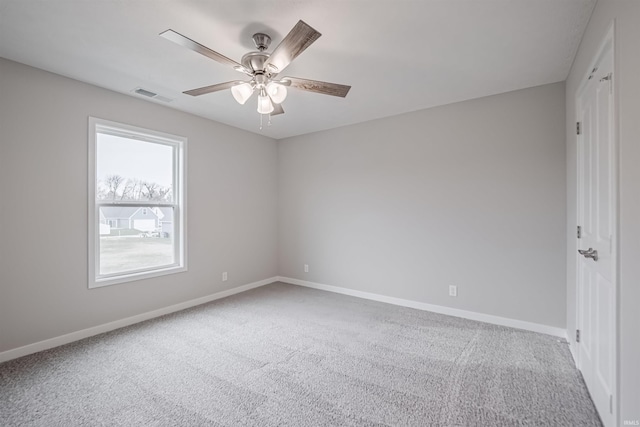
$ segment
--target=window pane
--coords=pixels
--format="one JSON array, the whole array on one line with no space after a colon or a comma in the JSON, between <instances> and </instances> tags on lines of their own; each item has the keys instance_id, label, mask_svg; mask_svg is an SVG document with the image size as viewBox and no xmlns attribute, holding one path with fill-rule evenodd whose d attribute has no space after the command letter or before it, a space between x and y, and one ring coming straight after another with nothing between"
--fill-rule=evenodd
<instances>
[{"instance_id":1,"label":"window pane","mask_svg":"<svg viewBox=\"0 0 640 427\"><path fill-rule=\"evenodd\" d=\"M100 275L106 275L172 265L176 262L174 258L174 207L111 206L101 206L99 210L100 223L99 227Z\"/></svg>"},{"instance_id":2,"label":"window pane","mask_svg":"<svg viewBox=\"0 0 640 427\"><path fill-rule=\"evenodd\" d=\"M184 224L186 205L183 183L187 138L90 117L89 154L89 209L96 214L89 216L89 288L99 287L168 274L186 271Z\"/></svg>"},{"instance_id":3,"label":"window pane","mask_svg":"<svg viewBox=\"0 0 640 427\"><path fill-rule=\"evenodd\" d=\"M101 133L97 133L96 200L131 201L142 201L173 202L174 193L173 188L173 158L174 148L169 145L144 141Z\"/></svg>"}]
</instances>

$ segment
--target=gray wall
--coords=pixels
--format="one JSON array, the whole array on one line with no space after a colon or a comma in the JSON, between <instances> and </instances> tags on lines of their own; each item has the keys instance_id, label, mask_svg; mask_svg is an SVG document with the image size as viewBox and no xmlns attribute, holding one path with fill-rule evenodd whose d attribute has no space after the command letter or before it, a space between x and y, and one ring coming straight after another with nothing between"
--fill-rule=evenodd
<instances>
[{"instance_id":1,"label":"gray wall","mask_svg":"<svg viewBox=\"0 0 640 427\"><path fill-rule=\"evenodd\" d=\"M130 97L12 62L0 58L0 352L60 335L124 318L277 275L276 188L277 147L274 140ZM91 290L87 289L87 121L89 115L188 137L188 272ZM221 271L229 271L229 281L221 283Z\"/></svg>"},{"instance_id":2,"label":"gray wall","mask_svg":"<svg viewBox=\"0 0 640 427\"><path fill-rule=\"evenodd\" d=\"M563 82L440 107L279 141L279 274L283 276L558 327L565 327L565 98ZM448 297L448 285L458 285L458 298ZM305 263L310 265L310 273L302 272Z\"/></svg>"},{"instance_id":3,"label":"gray wall","mask_svg":"<svg viewBox=\"0 0 640 427\"><path fill-rule=\"evenodd\" d=\"M571 332L576 329L576 276L575 271L577 247L574 232L576 225L576 139L575 135L576 107L575 103L578 87L612 22L616 21L615 42L615 72L614 83L616 90L619 126L619 237L618 324L620 329L619 338L619 378L621 414L620 425L626 420L640 421L640 261L640 170L640 52L638 46L640 39L640 2L633 0L599 0L587 28L566 84L567 114L566 138L567 142L567 231L567 329ZM573 334L569 333L574 347Z\"/></svg>"}]
</instances>

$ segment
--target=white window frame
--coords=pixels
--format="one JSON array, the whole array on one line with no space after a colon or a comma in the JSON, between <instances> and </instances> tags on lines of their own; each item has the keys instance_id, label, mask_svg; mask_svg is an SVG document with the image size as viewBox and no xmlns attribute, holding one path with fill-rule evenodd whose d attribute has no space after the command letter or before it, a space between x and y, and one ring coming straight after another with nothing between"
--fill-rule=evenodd
<instances>
[{"instance_id":1,"label":"white window frame","mask_svg":"<svg viewBox=\"0 0 640 427\"><path fill-rule=\"evenodd\" d=\"M125 124L114 122L89 116L88 137L88 279L88 288L90 289L187 271L186 200L186 162L187 138ZM108 202L96 200L97 174L97 133L102 133L159 144L168 145L174 148L173 169L173 203L161 203L145 201L128 201ZM119 273L104 275L99 274L100 251L99 224L100 226L99 210L101 206L114 206L140 206L145 208L162 207L172 207L174 211L174 232L172 237L174 244L174 264Z\"/></svg>"}]
</instances>

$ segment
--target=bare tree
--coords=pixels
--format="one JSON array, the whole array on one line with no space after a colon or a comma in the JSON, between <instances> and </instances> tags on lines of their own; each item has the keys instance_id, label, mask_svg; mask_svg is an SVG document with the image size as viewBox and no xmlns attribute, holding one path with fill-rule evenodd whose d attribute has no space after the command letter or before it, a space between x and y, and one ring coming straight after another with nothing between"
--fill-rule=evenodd
<instances>
[{"instance_id":1,"label":"bare tree","mask_svg":"<svg viewBox=\"0 0 640 427\"><path fill-rule=\"evenodd\" d=\"M164 201L171 191L171 187L164 187L154 182L143 181L141 184L143 188L142 192L145 199L152 201Z\"/></svg>"},{"instance_id":2,"label":"bare tree","mask_svg":"<svg viewBox=\"0 0 640 427\"><path fill-rule=\"evenodd\" d=\"M141 200L142 198L142 190L143 190L141 181L138 179L133 179L133 200Z\"/></svg>"},{"instance_id":3,"label":"bare tree","mask_svg":"<svg viewBox=\"0 0 640 427\"><path fill-rule=\"evenodd\" d=\"M124 178L122 176L114 174L115 175L107 175L105 178L104 183L107 188L107 197L115 201L118 196L118 190L124 182Z\"/></svg>"},{"instance_id":4,"label":"bare tree","mask_svg":"<svg viewBox=\"0 0 640 427\"><path fill-rule=\"evenodd\" d=\"M119 175L107 175L104 180L98 181L97 190L97 197L101 200L110 200L133 201L143 200L154 201L170 201L172 196L171 186L164 187L155 182L147 181L143 181L136 178L128 178L126 179Z\"/></svg>"},{"instance_id":5,"label":"bare tree","mask_svg":"<svg viewBox=\"0 0 640 427\"><path fill-rule=\"evenodd\" d=\"M138 180L129 178L126 181L123 188L120 200L137 200L136 194L139 190Z\"/></svg>"},{"instance_id":6,"label":"bare tree","mask_svg":"<svg viewBox=\"0 0 640 427\"><path fill-rule=\"evenodd\" d=\"M106 187L102 181L98 181L96 198L100 200L104 200L108 198L107 196L107 192Z\"/></svg>"},{"instance_id":7,"label":"bare tree","mask_svg":"<svg viewBox=\"0 0 640 427\"><path fill-rule=\"evenodd\" d=\"M147 200L156 200L160 187L157 183L153 182L146 181L142 181L141 183L142 189L142 193L143 197Z\"/></svg>"},{"instance_id":8,"label":"bare tree","mask_svg":"<svg viewBox=\"0 0 640 427\"><path fill-rule=\"evenodd\" d=\"M172 188L170 187L163 187L162 190L162 195L160 200L168 202L171 202L172 200L173 195L172 194Z\"/></svg>"},{"instance_id":9,"label":"bare tree","mask_svg":"<svg viewBox=\"0 0 640 427\"><path fill-rule=\"evenodd\" d=\"M158 190L158 197L156 200L160 201L167 202L171 201L171 187L160 187Z\"/></svg>"}]
</instances>

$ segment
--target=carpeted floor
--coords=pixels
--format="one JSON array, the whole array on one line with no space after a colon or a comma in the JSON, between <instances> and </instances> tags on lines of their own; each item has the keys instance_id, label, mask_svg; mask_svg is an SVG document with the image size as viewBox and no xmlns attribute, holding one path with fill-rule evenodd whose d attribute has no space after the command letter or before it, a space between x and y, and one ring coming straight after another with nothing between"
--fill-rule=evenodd
<instances>
[{"instance_id":1,"label":"carpeted floor","mask_svg":"<svg viewBox=\"0 0 640 427\"><path fill-rule=\"evenodd\" d=\"M26 357L0 364L0 426L73 426L123 425L128 426L323 426L327 425L470 426L597 426L601 424L578 371L574 368L567 345L553 337L279 283L276 283L221 300Z\"/></svg>"}]
</instances>

